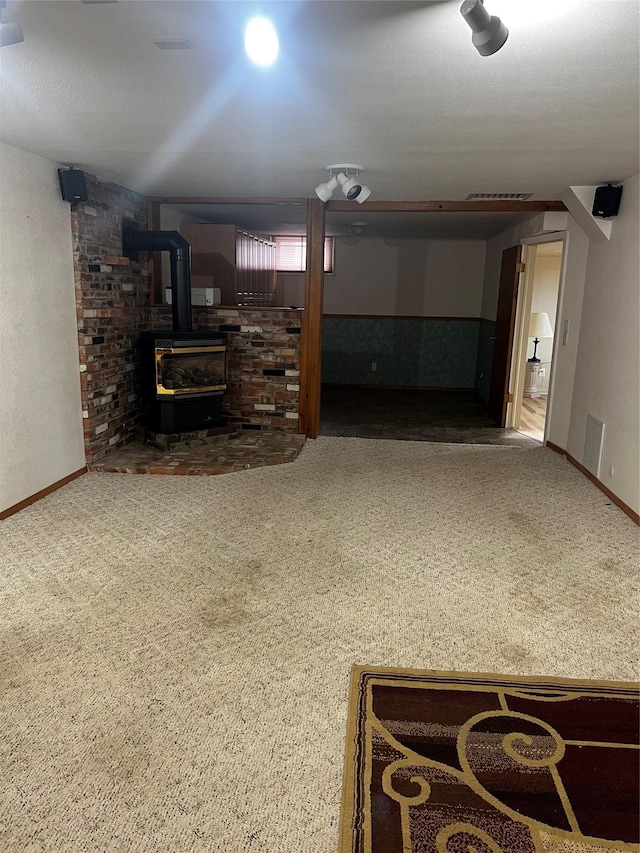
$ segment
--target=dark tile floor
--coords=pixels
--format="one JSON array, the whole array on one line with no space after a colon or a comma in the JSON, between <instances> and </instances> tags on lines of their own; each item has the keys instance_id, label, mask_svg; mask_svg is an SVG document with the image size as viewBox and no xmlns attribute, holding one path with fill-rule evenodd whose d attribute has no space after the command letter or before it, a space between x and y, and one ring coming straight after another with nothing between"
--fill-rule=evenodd
<instances>
[{"instance_id":1,"label":"dark tile floor","mask_svg":"<svg viewBox=\"0 0 640 853\"><path fill-rule=\"evenodd\" d=\"M512 429L501 429L488 417L485 404L473 391L430 391L324 386L322 390L321 409L321 435L455 443L525 446L540 446L540 443Z\"/></svg>"}]
</instances>

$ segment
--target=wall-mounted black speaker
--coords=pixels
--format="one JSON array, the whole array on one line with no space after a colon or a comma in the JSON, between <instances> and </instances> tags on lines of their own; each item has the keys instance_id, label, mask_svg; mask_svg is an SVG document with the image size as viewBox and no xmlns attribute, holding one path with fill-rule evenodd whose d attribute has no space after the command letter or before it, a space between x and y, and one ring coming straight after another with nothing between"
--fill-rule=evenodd
<instances>
[{"instance_id":1,"label":"wall-mounted black speaker","mask_svg":"<svg viewBox=\"0 0 640 853\"><path fill-rule=\"evenodd\" d=\"M58 169L58 173L61 191L63 200L73 203L88 200L88 196L85 177L85 173L81 170L71 169Z\"/></svg>"},{"instance_id":2,"label":"wall-mounted black speaker","mask_svg":"<svg viewBox=\"0 0 640 853\"><path fill-rule=\"evenodd\" d=\"M605 218L613 217L618 214L622 193L623 186L608 185L597 187L595 194L592 214L594 217Z\"/></svg>"}]
</instances>

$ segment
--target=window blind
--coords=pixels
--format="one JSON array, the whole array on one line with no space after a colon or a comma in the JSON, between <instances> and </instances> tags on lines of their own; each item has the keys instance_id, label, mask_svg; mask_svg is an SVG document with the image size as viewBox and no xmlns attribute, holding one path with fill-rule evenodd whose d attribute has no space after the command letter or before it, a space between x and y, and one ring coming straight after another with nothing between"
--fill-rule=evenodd
<instances>
[{"instance_id":1,"label":"window blind","mask_svg":"<svg viewBox=\"0 0 640 853\"><path fill-rule=\"evenodd\" d=\"M279 272L306 272L306 236L275 236L276 248L276 267ZM326 237L324 247L324 273L333 273L333 237Z\"/></svg>"}]
</instances>

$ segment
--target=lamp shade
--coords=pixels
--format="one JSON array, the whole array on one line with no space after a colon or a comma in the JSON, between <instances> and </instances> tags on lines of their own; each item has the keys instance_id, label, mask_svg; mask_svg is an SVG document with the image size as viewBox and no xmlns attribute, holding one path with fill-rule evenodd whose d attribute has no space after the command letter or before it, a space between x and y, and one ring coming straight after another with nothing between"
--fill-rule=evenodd
<instances>
[{"instance_id":1,"label":"lamp shade","mask_svg":"<svg viewBox=\"0 0 640 853\"><path fill-rule=\"evenodd\" d=\"M553 338L553 330L550 323L549 318L547 313L542 312L540 313L531 313L529 327L529 338Z\"/></svg>"}]
</instances>

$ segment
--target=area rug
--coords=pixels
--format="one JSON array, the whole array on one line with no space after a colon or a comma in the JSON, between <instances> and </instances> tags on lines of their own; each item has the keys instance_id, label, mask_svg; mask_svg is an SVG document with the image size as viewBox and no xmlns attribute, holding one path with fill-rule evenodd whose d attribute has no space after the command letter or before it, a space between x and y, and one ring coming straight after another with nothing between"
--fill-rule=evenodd
<instances>
[{"instance_id":1,"label":"area rug","mask_svg":"<svg viewBox=\"0 0 640 853\"><path fill-rule=\"evenodd\" d=\"M639 723L640 693L638 684L356 667L352 673L340 835L340 853L592 853L607 850L637 850L639 838Z\"/></svg>"}]
</instances>

